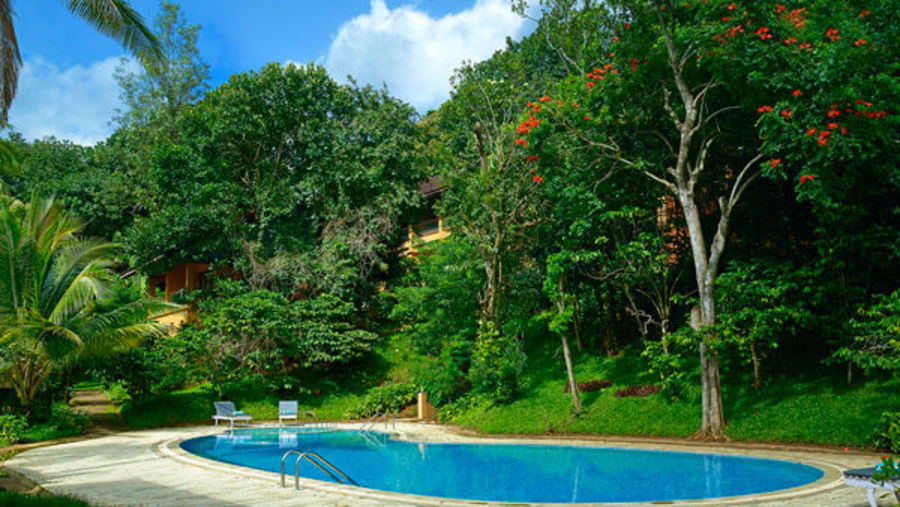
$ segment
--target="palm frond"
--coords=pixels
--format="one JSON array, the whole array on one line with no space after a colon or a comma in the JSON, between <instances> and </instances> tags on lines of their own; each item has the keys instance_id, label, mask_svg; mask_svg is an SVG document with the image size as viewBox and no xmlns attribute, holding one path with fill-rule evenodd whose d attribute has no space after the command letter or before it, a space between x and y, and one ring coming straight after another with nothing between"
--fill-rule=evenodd
<instances>
[{"instance_id":1,"label":"palm frond","mask_svg":"<svg viewBox=\"0 0 900 507\"><path fill-rule=\"evenodd\" d=\"M21 172L19 162L19 153L15 145L7 139L0 139L0 174L15 175L19 175ZM0 51L0 55L2 55L2 51ZM5 0L0 0L1 2Z\"/></svg>"},{"instance_id":2,"label":"palm frond","mask_svg":"<svg viewBox=\"0 0 900 507\"><path fill-rule=\"evenodd\" d=\"M10 0L0 0L0 67L0 103L0 127L6 126L8 122L8 112L17 90L18 78L22 63L13 21L14 13Z\"/></svg>"},{"instance_id":3,"label":"palm frond","mask_svg":"<svg viewBox=\"0 0 900 507\"><path fill-rule=\"evenodd\" d=\"M154 58L162 57L157 39L145 24L140 14L132 8L126 0L67 0L67 6L74 14L83 19L100 32L113 38L121 43L127 50Z\"/></svg>"}]
</instances>

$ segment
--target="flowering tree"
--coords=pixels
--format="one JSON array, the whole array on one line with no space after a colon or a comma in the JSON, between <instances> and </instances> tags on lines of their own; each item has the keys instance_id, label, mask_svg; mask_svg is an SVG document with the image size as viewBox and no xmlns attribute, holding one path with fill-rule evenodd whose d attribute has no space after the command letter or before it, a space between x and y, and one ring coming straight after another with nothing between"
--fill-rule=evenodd
<instances>
[{"instance_id":1,"label":"flowering tree","mask_svg":"<svg viewBox=\"0 0 900 507\"><path fill-rule=\"evenodd\" d=\"M776 178L796 177L800 197L816 195L812 189L824 179L820 167L836 167L866 147L895 143L888 130L878 126L863 134L863 124L854 125L867 140L850 140L851 128L838 122L837 117L851 115L854 122L891 122L892 116L864 94L852 101L842 100L848 90L832 91L820 80L855 69L859 88L874 90L885 73L883 59L896 51L867 34L868 20L876 10L849 12L845 6L828 5L791 9L779 4L706 1L692 2L655 1L651 2L617 2L607 18L604 56L590 72L563 80L555 97L547 97L539 118L546 121L540 129L529 128L534 108L523 123L530 153L568 151L568 156L590 161L600 181L622 171L636 171L662 186L677 202L684 219L694 267L699 304L697 310L702 390L702 424L698 438L724 439L724 421L717 349L722 344L713 331L716 321L715 286L729 238L732 216L743 195L761 175ZM836 56L853 51L867 52L848 65ZM542 166L538 173L544 178L554 178L554 166ZM883 16L894 7L885 2L877 11ZM883 85L891 94L897 83ZM818 195L823 202L834 196ZM841 151L829 153L837 144Z\"/></svg>"}]
</instances>

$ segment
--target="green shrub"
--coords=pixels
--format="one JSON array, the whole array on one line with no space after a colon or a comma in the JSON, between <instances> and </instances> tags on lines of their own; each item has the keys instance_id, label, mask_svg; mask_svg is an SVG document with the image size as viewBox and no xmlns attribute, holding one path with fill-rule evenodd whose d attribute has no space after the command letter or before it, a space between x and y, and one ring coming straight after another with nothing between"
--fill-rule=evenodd
<instances>
[{"instance_id":1,"label":"green shrub","mask_svg":"<svg viewBox=\"0 0 900 507\"><path fill-rule=\"evenodd\" d=\"M471 382L473 394L486 397L500 403L506 403L515 399L522 389L521 376L524 366L525 356L517 339L506 334L502 334L496 330L488 323L478 334L472 356L472 363L467 376Z\"/></svg>"},{"instance_id":2,"label":"green shrub","mask_svg":"<svg viewBox=\"0 0 900 507\"><path fill-rule=\"evenodd\" d=\"M21 416L11 415L0 415L0 439L4 440L12 444L20 442L28 427L28 424L25 418Z\"/></svg>"},{"instance_id":3,"label":"green shrub","mask_svg":"<svg viewBox=\"0 0 900 507\"><path fill-rule=\"evenodd\" d=\"M348 411L347 418L361 418L370 416L379 413L396 413L402 410L413 402L416 398L418 390L414 385L406 383L395 383L373 388L363 400L362 403Z\"/></svg>"},{"instance_id":4,"label":"green shrub","mask_svg":"<svg viewBox=\"0 0 900 507\"><path fill-rule=\"evenodd\" d=\"M881 429L875 443L876 447L882 450L893 452L900 452L900 412L886 412L882 414L880 429Z\"/></svg>"},{"instance_id":5,"label":"green shrub","mask_svg":"<svg viewBox=\"0 0 900 507\"><path fill-rule=\"evenodd\" d=\"M55 405L51 407L51 422L57 429L62 431L69 430L73 430L82 433L91 425L91 420L85 412L72 409L64 405Z\"/></svg>"},{"instance_id":6,"label":"green shrub","mask_svg":"<svg viewBox=\"0 0 900 507\"><path fill-rule=\"evenodd\" d=\"M0 491L0 505L7 507L89 507L88 503L76 498L67 496L52 496L34 495L22 493L8 492Z\"/></svg>"}]
</instances>

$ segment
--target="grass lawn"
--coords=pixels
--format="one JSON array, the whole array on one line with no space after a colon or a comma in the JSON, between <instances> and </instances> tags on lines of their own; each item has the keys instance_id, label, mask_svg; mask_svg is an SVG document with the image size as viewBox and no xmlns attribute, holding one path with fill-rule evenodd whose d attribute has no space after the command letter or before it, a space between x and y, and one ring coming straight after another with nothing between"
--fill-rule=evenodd
<instances>
[{"instance_id":1,"label":"grass lawn","mask_svg":"<svg viewBox=\"0 0 900 507\"><path fill-rule=\"evenodd\" d=\"M576 376L579 381L607 379L615 383L610 388L583 394L584 415L572 417L570 396L564 392L565 372L557 340L536 340L529 345L525 376L525 392L517 401L501 406L478 406L462 412L452 422L463 427L494 434L514 433L527 434L561 433L674 437L687 438L700 427L699 388L694 388L682 399L672 401L658 394L643 398L615 398L614 391L623 387L657 382L635 351L630 350L617 357L596 356L576 352ZM870 448L878 432L882 411L900 411L900 381L894 379L864 380L848 388L840 373L828 374L816 370L789 378L768 379L761 390L753 390L746 379L726 379L723 385L728 436L734 440L824 444ZM301 412L314 411L318 419L345 419L347 411L363 400L368 387L389 381L408 381L416 355L409 353L409 344L388 341L380 346L372 364L357 369L339 385L323 380L318 384L324 394L314 395L306 388L303 393L281 399L298 399ZM180 423L210 423L216 394L207 386L201 386L155 395L138 406L126 401L122 411L125 423L136 429ZM258 420L276 420L279 397L262 388L249 386L228 392L225 397Z\"/></svg>"},{"instance_id":2,"label":"grass lawn","mask_svg":"<svg viewBox=\"0 0 900 507\"><path fill-rule=\"evenodd\" d=\"M128 401L123 407L122 412L124 422L134 428L144 428L182 423L211 423L211 417L214 411L213 402L219 399L208 385L201 385L186 389L154 395L137 406ZM359 401L360 396L353 393L331 394L319 396L305 395L278 397L262 390L246 389L228 393L227 398L235 403L239 409L250 414L257 420L278 420L278 403L280 399L298 399L301 417L304 411L313 411L318 419L343 419L347 411Z\"/></svg>"},{"instance_id":3,"label":"grass lawn","mask_svg":"<svg viewBox=\"0 0 900 507\"><path fill-rule=\"evenodd\" d=\"M81 500L72 497L60 496L43 496L31 495L9 492L4 492L0 491L0 505L7 507L89 507L89 504Z\"/></svg>"},{"instance_id":4,"label":"grass lawn","mask_svg":"<svg viewBox=\"0 0 900 507\"><path fill-rule=\"evenodd\" d=\"M504 406L479 406L465 411L452 422L487 433L514 433L539 434L547 432L616 435L689 437L700 427L699 390L692 391L682 400L671 401L658 394L643 398L614 398L614 390L627 386L655 382L633 350L615 359L577 354L576 377L578 381L605 379L613 381L613 387L583 394L584 415L577 417L572 416L570 395L564 393L565 373L562 359L553 342L546 345L529 351L525 377L526 390L519 400ZM868 380L848 388L840 375L819 375L772 379L760 390L728 383L723 386L728 436L734 440L810 443L860 447L871 447L880 429L879 422L882 412L900 410L900 383L895 379Z\"/></svg>"}]
</instances>

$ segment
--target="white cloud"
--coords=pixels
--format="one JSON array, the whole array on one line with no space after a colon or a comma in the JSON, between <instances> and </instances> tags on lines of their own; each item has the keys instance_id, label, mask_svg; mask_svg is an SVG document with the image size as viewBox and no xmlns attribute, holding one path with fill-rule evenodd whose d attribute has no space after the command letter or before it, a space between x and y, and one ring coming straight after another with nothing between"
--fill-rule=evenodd
<instances>
[{"instance_id":1,"label":"white cloud","mask_svg":"<svg viewBox=\"0 0 900 507\"><path fill-rule=\"evenodd\" d=\"M495 51L504 47L507 36L518 37L527 29L526 20L511 11L509 0L479 0L468 9L436 19L412 6L403 6L390 10L383 0L371 0L370 12L352 19L342 25L329 50L325 65L333 76L343 79L348 73L361 82L379 86L386 83L391 93L405 100L421 111L436 107L449 96L449 80L454 70L465 60L479 61L490 57Z\"/></svg>"},{"instance_id":2,"label":"white cloud","mask_svg":"<svg viewBox=\"0 0 900 507\"><path fill-rule=\"evenodd\" d=\"M118 88L112 74L119 62L119 57L112 57L84 66L78 65L62 68L40 57L36 57L24 62L20 75L18 92L10 111L10 124L28 139L34 139L52 136L85 145L91 145L107 137L113 131L109 123L120 105Z\"/></svg>"}]
</instances>

